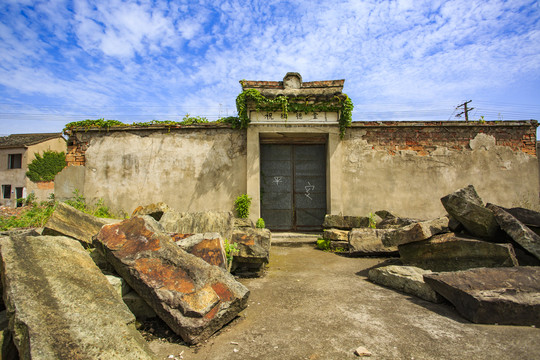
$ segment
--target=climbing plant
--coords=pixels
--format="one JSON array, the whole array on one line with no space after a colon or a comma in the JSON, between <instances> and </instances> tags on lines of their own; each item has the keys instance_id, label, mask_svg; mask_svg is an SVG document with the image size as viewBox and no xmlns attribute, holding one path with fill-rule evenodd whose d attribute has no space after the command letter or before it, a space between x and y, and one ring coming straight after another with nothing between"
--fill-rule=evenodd
<instances>
[{"instance_id":1,"label":"climbing plant","mask_svg":"<svg viewBox=\"0 0 540 360\"><path fill-rule=\"evenodd\" d=\"M46 181L50 181L54 180L55 176L66 166L65 153L63 152L50 151L46 151L41 155L35 152L35 158L28 166L28 170L25 175L33 182Z\"/></svg>"},{"instance_id":2,"label":"climbing plant","mask_svg":"<svg viewBox=\"0 0 540 360\"><path fill-rule=\"evenodd\" d=\"M315 98L310 96L290 98L286 96L280 95L272 99L264 96L256 89L246 89L239 94L236 99L236 103L238 115L238 121L232 124L234 128L246 128L249 124L248 107L249 103L254 103L256 111L281 111L282 115L287 118L289 112L302 112L306 113L319 112L340 112L339 120L340 136L344 136L346 128L350 126L352 121L352 111L354 106L350 98L345 94L337 95L330 99L325 101L315 101Z\"/></svg>"}]
</instances>

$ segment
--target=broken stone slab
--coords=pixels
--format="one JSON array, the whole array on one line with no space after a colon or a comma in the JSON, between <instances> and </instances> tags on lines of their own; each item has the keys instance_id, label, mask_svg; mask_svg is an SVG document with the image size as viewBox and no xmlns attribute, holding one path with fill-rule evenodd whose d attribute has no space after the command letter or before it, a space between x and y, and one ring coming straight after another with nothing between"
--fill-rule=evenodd
<instances>
[{"instance_id":1,"label":"broken stone slab","mask_svg":"<svg viewBox=\"0 0 540 360\"><path fill-rule=\"evenodd\" d=\"M451 194L444 196L441 200L442 204L451 217L460 222L471 235L488 239L494 238L497 234L499 227L491 210L487 209L473 186L470 185Z\"/></svg>"},{"instance_id":2,"label":"broken stone slab","mask_svg":"<svg viewBox=\"0 0 540 360\"><path fill-rule=\"evenodd\" d=\"M172 210L165 213L160 220L160 224L164 227L165 231L169 233L174 233L191 234L216 232L221 234L224 238L229 239L232 237L232 233L234 226L235 218L231 212L210 211L189 213L187 212L179 212Z\"/></svg>"},{"instance_id":3,"label":"broken stone slab","mask_svg":"<svg viewBox=\"0 0 540 360\"><path fill-rule=\"evenodd\" d=\"M499 207L507 212L513 216L521 222L529 227L540 228L540 212L524 208L519 207L511 208L507 208Z\"/></svg>"},{"instance_id":4,"label":"broken stone slab","mask_svg":"<svg viewBox=\"0 0 540 360\"><path fill-rule=\"evenodd\" d=\"M348 239L349 231L332 228L330 229L324 229L323 234L323 239L327 240L336 241L347 241Z\"/></svg>"},{"instance_id":5,"label":"broken stone slab","mask_svg":"<svg viewBox=\"0 0 540 360\"><path fill-rule=\"evenodd\" d=\"M435 292L431 287L424 282L423 276L432 273L431 271L412 266L404 266L391 265L387 266L370 269L368 275L368 279L375 283L410 294L425 300L436 303L439 303L443 301L442 297Z\"/></svg>"},{"instance_id":6,"label":"broken stone slab","mask_svg":"<svg viewBox=\"0 0 540 360\"><path fill-rule=\"evenodd\" d=\"M495 243L455 236L456 235L452 233L432 237L428 240L400 245L399 248L400 258L403 264L414 266L437 272L446 271L455 271L481 267L510 267L519 265L511 244L503 244Z\"/></svg>"},{"instance_id":7,"label":"broken stone slab","mask_svg":"<svg viewBox=\"0 0 540 360\"><path fill-rule=\"evenodd\" d=\"M166 204L162 202L158 202L144 206L140 206L135 209L130 217L148 215L155 219L156 221L160 220L164 213L171 211L171 208Z\"/></svg>"},{"instance_id":8,"label":"broken stone slab","mask_svg":"<svg viewBox=\"0 0 540 360\"><path fill-rule=\"evenodd\" d=\"M381 238L382 242L385 246L397 246L403 244L425 240L435 235L449 231L448 228L449 218L445 216L440 218L416 223L397 229L392 230L384 233Z\"/></svg>"},{"instance_id":9,"label":"broken stone slab","mask_svg":"<svg viewBox=\"0 0 540 360\"><path fill-rule=\"evenodd\" d=\"M121 220L99 218L85 213L71 206L64 203L58 203L53 213L45 225L42 233L43 235L62 236L68 236L88 245L92 244L92 237L96 235L103 225L119 222Z\"/></svg>"},{"instance_id":10,"label":"broken stone slab","mask_svg":"<svg viewBox=\"0 0 540 360\"><path fill-rule=\"evenodd\" d=\"M335 228L345 230L350 230L356 228L369 227L369 217L350 216L334 215L326 214L323 224L323 228L327 229L331 228Z\"/></svg>"},{"instance_id":11,"label":"broken stone slab","mask_svg":"<svg viewBox=\"0 0 540 360\"><path fill-rule=\"evenodd\" d=\"M335 240L337 241L331 241L329 245L330 249L337 252L342 252L349 251L349 245L348 241L339 241Z\"/></svg>"},{"instance_id":12,"label":"broken stone slab","mask_svg":"<svg viewBox=\"0 0 540 360\"><path fill-rule=\"evenodd\" d=\"M379 216L382 220L376 223L376 229L394 229L402 227L416 223L422 220L408 218L404 218L396 216L386 210L381 210L374 213Z\"/></svg>"},{"instance_id":13,"label":"broken stone slab","mask_svg":"<svg viewBox=\"0 0 540 360\"><path fill-rule=\"evenodd\" d=\"M95 239L96 247L102 246L107 260L128 283L152 308L163 321L188 344L195 344L206 339L234 318L246 307L249 290L224 269L209 264L203 260L182 250L167 234L161 231L161 226L150 216L137 217L119 223L104 226Z\"/></svg>"},{"instance_id":14,"label":"broken stone slab","mask_svg":"<svg viewBox=\"0 0 540 360\"><path fill-rule=\"evenodd\" d=\"M126 294L122 296L122 299L127 306L131 312L137 319L142 321L153 318L157 318L157 315L153 309L145 302L143 298L138 295L135 291L131 291Z\"/></svg>"},{"instance_id":15,"label":"broken stone slab","mask_svg":"<svg viewBox=\"0 0 540 360\"><path fill-rule=\"evenodd\" d=\"M500 226L512 239L526 250L540 260L540 236L531 230L512 215L496 205L488 204L487 207L494 215L497 222Z\"/></svg>"},{"instance_id":16,"label":"broken stone slab","mask_svg":"<svg viewBox=\"0 0 540 360\"><path fill-rule=\"evenodd\" d=\"M227 270L227 260L224 242L219 233L206 233L202 234L196 234L186 237L182 234L172 234L171 236L178 246L189 253L202 259L212 265L218 266L226 270Z\"/></svg>"},{"instance_id":17,"label":"broken stone slab","mask_svg":"<svg viewBox=\"0 0 540 360\"><path fill-rule=\"evenodd\" d=\"M271 234L270 230L266 229L237 228L233 232L231 240L231 244L236 244L238 252L234 256L231 271L236 274L246 276L260 276L265 266L269 261L271 241Z\"/></svg>"},{"instance_id":18,"label":"broken stone slab","mask_svg":"<svg viewBox=\"0 0 540 360\"><path fill-rule=\"evenodd\" d=\"M11 236L0 239L0 252L3 271L1 281L5 284L4 295L10 319L10 328L21 359L155 359L141 335L134 327L135 318L111 286L80 243L70 238L57 236Z\"/></svg>"},{"instance_id":19,"label":"broken stone slab","mask_svg":"<svg viewBox=\"0 0 540 360\"><path fill-rule=\"evenodd\" d=\"M110 284L111 284L115 291L119 296L121 298L126 294L130 292L131 292L131 288L129 286L125 281L125 280L120 277L113 275L105 275L105 276Z\"/></svg>"},{"instance_id":20,"label":"broken stone slab","mask_svg":"<svg viewBox=\"0 0 540 360\"><path fill-rule=\"evenodd\" d=\"M352 230L349 234L348 241L350 254L361 255L373 255L392 254L397 252L397 247L395 246L388 247L382 244L382 239L383 235L391 231L386 229L358 228Z\"/></svg>"},{"instance_id":21,"label":"broken stone slab","mask_svg":"<svg viewBox=\"0 0 540 360\"><path fill-rule=\"evenodd\" d=\"M255 228L253 221L247 218L235 218L234 221L234 227L246 227Z\"/></svg>"},{"instance_id":22,"label":"broken stone slab","mask_svg":"<svg viewBox=\"0 0 540 360\"><path fill-rule=\"evenodd\" d=\"M510 325L540 326L540 271L540 267L513 267L509 268L479 268L462 271L430 274L424 276L425 282L454 305L459 313L466 319L475 323Z\"/></svg>"}]
</instances>

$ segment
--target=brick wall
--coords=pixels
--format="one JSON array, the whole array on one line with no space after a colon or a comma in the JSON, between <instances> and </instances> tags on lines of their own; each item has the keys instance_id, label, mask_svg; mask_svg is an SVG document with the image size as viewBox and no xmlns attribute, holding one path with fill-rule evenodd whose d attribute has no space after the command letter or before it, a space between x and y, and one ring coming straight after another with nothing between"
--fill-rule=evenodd
<instances>
[{"instance_id":1,"label":"brick wall","mask_svg":"<svg viewBox=\"0 0 540 360\"><path fill-rule=\"evenodd\" d=\"M496 139L496 145L508 147L515 151L521 151L530 155L536 156L536 121L525 121L521 122L486 122L486 124L457 122L369 122L353 123L353 128L360 128L366 132L361 137L369 143L374 150L385 150L392 155L401 150L411 150L422 156L428 155L440 146L459 151L470 150L470 140L480 133L492 136Z\"/></svg>"},{"instance_id":2,"label":"brick wall","mask_svg":"<svg viewBox=\"0 0 540 360\"><path fill-rule=\"evenodd\" d=\"M88 147L88 142L79 142L81 143L76 143L72 145L68 145L67 149L66 160L67 166L85 166L85 152Z\"/></svg>"}]
</instances>

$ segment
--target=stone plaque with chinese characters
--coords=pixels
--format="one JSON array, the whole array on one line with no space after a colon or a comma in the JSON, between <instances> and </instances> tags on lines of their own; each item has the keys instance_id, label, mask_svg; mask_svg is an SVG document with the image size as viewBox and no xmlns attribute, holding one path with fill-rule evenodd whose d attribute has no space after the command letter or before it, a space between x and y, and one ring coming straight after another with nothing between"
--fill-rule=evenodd
<instances>
[{"instance_id":1,"label":"stone plaque with chinese characters","mask_svg":"<svg viewBox=\"0 0 540 360\"><path fill-rule=\"evenodd\" d=\"M266 123L264 124L273 123L338 123L338 112L311 112L307 113L303 112L288 112L287 116L281 112L272 112L256 111L254 110L250 112L250 117L251 123Z\"/></svg>"}]
</instances>

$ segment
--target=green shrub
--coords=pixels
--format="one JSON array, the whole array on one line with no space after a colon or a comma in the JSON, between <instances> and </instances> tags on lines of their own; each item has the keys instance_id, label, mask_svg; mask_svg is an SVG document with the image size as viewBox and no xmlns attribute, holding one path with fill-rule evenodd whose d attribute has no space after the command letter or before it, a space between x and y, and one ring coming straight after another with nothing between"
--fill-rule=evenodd
<instances>
[{"instance_id":1,"label":"green shrub","mask_svg":"<svg viewBox=\"0 0 540 360\"><path fill-rule=\"evenodd\" d=\"M66 165L65 152L45 151L42 157L39 153L35 153L35 158L28 166L28 170L25 175L33 182L44 181L52 181L55 177Z\"/></svg>"},{"instance_id":2,"label":"green shrub","mask_svg":"<svg viewBox=\"0 0 540 360\"><path fill-rule=\"evenodd\" d=\"M115 218L115 216L111 213L109 208L104 203L104 199L99 199L94 207L89 206L86 201L85 197L80 194L78 189L75 189L73 193L73 197L64 201L67 204L81 211L94 216L102 218Z\"/></svg>"},{"instance_id":3,"label":"green shrub","mask_svg":"<svg viewBox=\"0 0 540 360\"><path fill-rule=\"evenodd\" d=\"M0 217L0 230L4 231L16 228L21 228L42 227L47 221L56 207L56 203L50 201L48 202L42 202L39 204L33 203L27 210L23 210L19 216L4 217Z\"/></svg>"},{"instance_id":4,"label":"green shrub","mask_svg":"<svg viewBox=\"0 0 540 360\"><path fill-rule=\"evenodd\" d=\"M191 116L188 114L186 114L180 123L182 125L191 125L196 124L207 123L209 122L207 118L198 116Z\"/></svg>"},{"instance_id":5,"label":"green shrub","mask_svg":"<svg viewBox=\"0 0 540 360\"><path fill-rule=\"evenodd\" d=\"M226 254L227 264L227 268L230 272L234 255L237 255L239 252L237 243L229 243L228 239L225 238L224 243L225 250Z\"/></svg>"},{"instance_id":6,"label":"green shrub","mask_svg":"<svg viewBox=\"0 0 540 360\"><path fill-rule=\"evenodd\" d=\"M369 221L369 227L375 229L376 227L376 223L375 216L374 214L370 212L368 215Z\"/></svg>"},{"instance_id":7,"label":"green shrub","mask_svg":"<svg viewBox=\"0 0 540 360\"><path fill-rule=\"evenodd\" d=\"M261 218L259 218L256 223L256 228L259 228L264 229L265 227L265 223L263 219Z\"/></svg>"},{"instance_id":8,"label":"green shrub","mask_svg":"<svg viewBox=\"0 0 540 360\"><path fill-rule=\"evenodd\" d=\"M238 196L235 201L235 209L239 218L248 218L250 209L251 201L251 197L246 194L241 194L243 195Z\"/></svg>"},{"instance_id":9,"label":"green shrub","mask_svg":"<svg viewBox=\"0 0 540 360\"><path fill-rule=\"evenodd\" d=\"M318 249L322 250L326 250L324 251L330 250L330 240L318 239L316 244Z\"/></svg>"}]
</instances>

